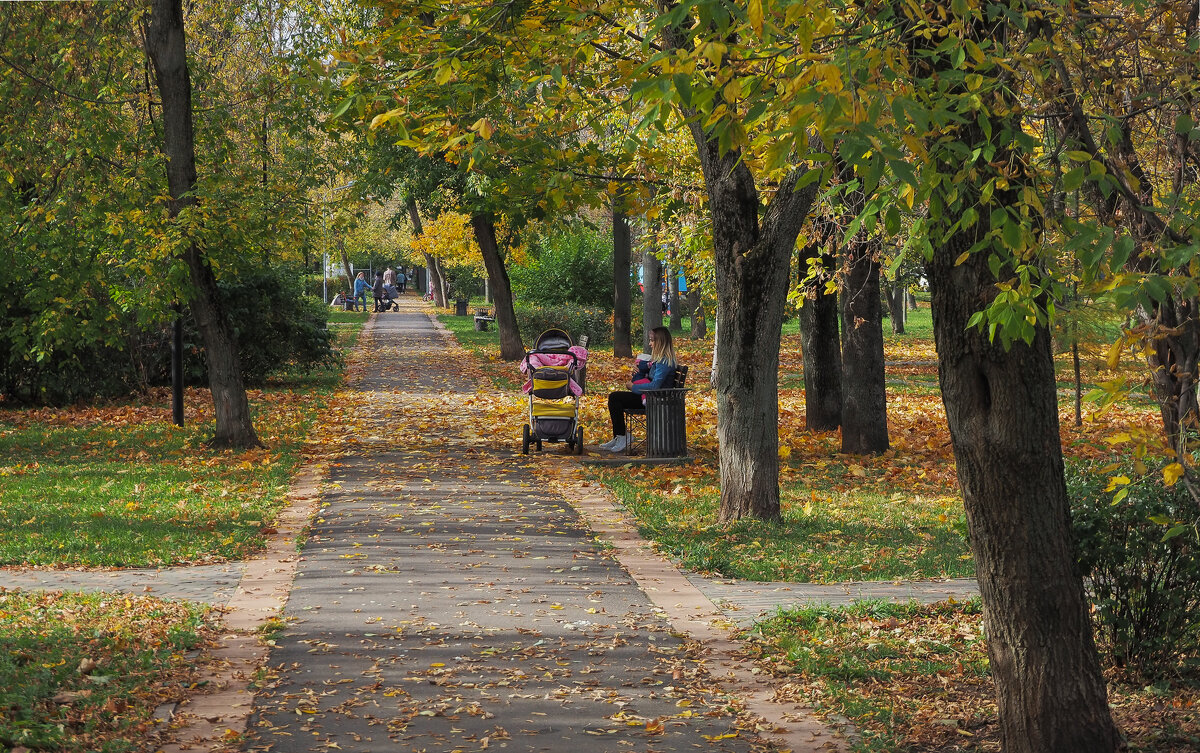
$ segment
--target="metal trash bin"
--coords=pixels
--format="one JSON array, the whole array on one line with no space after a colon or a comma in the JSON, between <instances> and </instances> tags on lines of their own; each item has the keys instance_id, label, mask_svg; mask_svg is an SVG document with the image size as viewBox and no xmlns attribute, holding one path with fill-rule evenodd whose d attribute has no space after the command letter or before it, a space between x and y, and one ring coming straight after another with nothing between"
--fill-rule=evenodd
<instances>
[{"instance_id":1,"label":"metal trash bin","mask_svg":"<svg viewBox=\"0 0 1200 753\"><path fill-rule=\"evenodd\" d=\"M688 388L669 388L649 391L646 394L646 427L647 444L646 457L658 458L671 457L683 457L687 455L685 401Z\"/></svg>"},{"instance_id":2,"label":"metal trash bin","mask_svg":"<svg viewBox=\"0 0 1200 753\"><path fill-rule=\"evenodd\" d=\"M464 300L460 299L455 301L455 316L468 316L468 300Z\"/></svg>"}]
</instances>

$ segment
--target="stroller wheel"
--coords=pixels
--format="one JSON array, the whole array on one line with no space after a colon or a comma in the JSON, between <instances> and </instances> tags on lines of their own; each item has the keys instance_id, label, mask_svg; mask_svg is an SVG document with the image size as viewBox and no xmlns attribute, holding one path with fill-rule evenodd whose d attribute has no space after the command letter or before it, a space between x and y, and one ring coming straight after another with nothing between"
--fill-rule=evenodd
<instances>
[{"instance_id":1,"label":"stroller wheel","mask_svg":"<svg viewBox=\"0 0 1200 753\"><path fill-rule=\"evenodd\" d=\"M529 453L530 439L530 433L528 424L523 426L522 453L527 455Z\"/></svg>"},{"instance_id":2,"label":"stroller wheel","mask_svg":"<svg viewBox=\"0 0 1200 753\"><path fill-rule=\"evenodd\" d=\"M582 455L584 450L584 435L582 427L579 427L576 432L575 445L575 450L577 454Z\"/></svg>"}]
</instances>

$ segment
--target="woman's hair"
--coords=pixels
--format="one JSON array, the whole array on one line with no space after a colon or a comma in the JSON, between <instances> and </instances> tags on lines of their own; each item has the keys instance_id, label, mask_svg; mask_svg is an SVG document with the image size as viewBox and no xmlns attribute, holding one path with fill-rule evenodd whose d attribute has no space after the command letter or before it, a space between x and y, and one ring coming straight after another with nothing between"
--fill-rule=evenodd
<instances>
[{"instance_id":1,"label":"woman's hair","mask_svg":"<svg viewBox=\"0 0 1200 753\"><path fill-rule=\"evenodd\" d=\"M668 328L660 326L652 329L652 333L657 336L653 343L651 355L652 361L657 362L664 362L671 366L677 366L676 356L673 347L673 339L670 331Z\"/></svg>"}]
</instances>

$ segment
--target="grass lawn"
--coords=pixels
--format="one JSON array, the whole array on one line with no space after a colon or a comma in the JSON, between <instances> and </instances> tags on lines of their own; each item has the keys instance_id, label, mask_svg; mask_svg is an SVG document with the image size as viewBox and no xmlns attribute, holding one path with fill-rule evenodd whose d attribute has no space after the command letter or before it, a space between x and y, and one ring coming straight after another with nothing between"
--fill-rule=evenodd
<instances>
[{"instance_id":1,"label":"grass lawn","mask_svg":"<svg viewBox=\"0 0 1200 753\"><path fill-rule=\"evenodd\" d=\"M184 653L201 645L215 628L210 619L216 618L202 607L141 596L42 592L0 592L0 710L0 747L63 752L116 752L137 750L151 725L153 711L163 702L180 700L195 679L194 669Z\"/></svg>"},{"instance_id":2,"label":"grass lawn","mask_svg":"<svg viewBox=\"0 0 1200 753\"><path fill-rule=\"evenodd\" d=\"M206 390L188 389L185 398L185 429L170 424L169 393L162 389L128 400L67 409L11 409L0 411L0 564L101 567L150 566L240 559L260 549L282 504L292 475L300 462L302 446L318 414L325 409L341 377L340 370L286 375L264 389L249 392L256 430L268 448L241 452L213 451L204 444L213 431L211 401ZM341 348L352 346L360 326L351 325L338 329Z\"/></svg>"},{"instance_id":3,"label":"grass lawn","mask_svg":"<svg viewBox=\"0 0 1200 753\"><path fill-rule=\"evenodd\" d=\"M832 721L846 720L862 734L852 748L862 751L1001 751L998 720L978 599L969 602L929 605L862 602L849 607L824 607L785 611L757 625L745 638L762 665L782 682L781 696L815 704L819 713ZM1129 737L1131 751L1178 753L1200 749L1200 690L1193 686L1131 686L1110 678L1109 699L1117 723Z\"/></svg>"},{"instance_id":4,"label":"grass lawn","mask_svg":"<svg viewBox=\"0 0 1200 753\"><path fill-rule=\"evenodd\" d=\"M783 519L779 524L746 519L728 526L716 525L718 496L715 477L682 479L656 470L621 469L597 471L595 476L611 490L638 521L641 535L656 542L660 550L691 570L733 578L762 581L830 582L856 580L920 579L969 576L975 572L962 535L958 500L951 496L940 498L866 492L841 493L820 484L821 479L784 484Z\"/></svg>"}]
</instances>

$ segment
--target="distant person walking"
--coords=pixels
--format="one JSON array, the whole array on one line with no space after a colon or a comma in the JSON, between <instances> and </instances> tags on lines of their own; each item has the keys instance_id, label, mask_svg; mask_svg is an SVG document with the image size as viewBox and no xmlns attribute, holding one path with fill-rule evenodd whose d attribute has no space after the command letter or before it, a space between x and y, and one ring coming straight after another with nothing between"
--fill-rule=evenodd
<instances>
[{"instance_id":1,"label":"distant person walking","mask_svg":"<svg viewBox=\"0 0 1200 753\"><path fill-rule=\"evenodd\" d=\"M397 278L399 291L403 295L406 291L407 276L403 269L401 269L398 274Z\"/></svg>"},{"instance_id":2,"label":"distant person walking","mask_svg":"<svg viewBox=\"0 0 1200 753\"><path fill-rule=\"evenodd\" d=\"M351 310L359 310L357 307L361 298L361 310L366 312L366 305L367 291L370 287L363 272L359 272L354 280L353 299L355 308Z\"/></svg>"},{"instance_id":3,"label":"distant person walking","mask_svg":"<svg viewBox=\"0 0 1200 753\"><path fill-rule=\"evenodd\" d=\"M389 266L384 272L384 282L385 286L395 286L397 281L396 273L394 269Z\"/></svg>"},{"instance_id":4,"label":"distant person walking","mask_svg":"<svg viewBox=\"0 0 1200 753\"><path fill-rule=\"evenodd\" d=\"M378 312L383 310L382 306L382 302L384 298L384 272L378 271L373 285L374 307L374 311Z\"/></svg>"}]
</instances>

